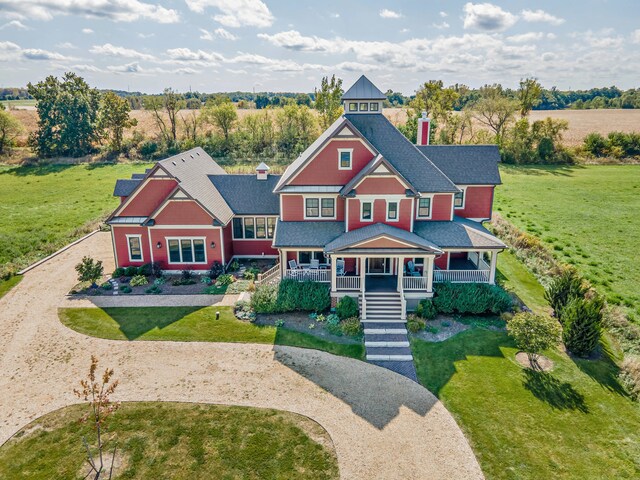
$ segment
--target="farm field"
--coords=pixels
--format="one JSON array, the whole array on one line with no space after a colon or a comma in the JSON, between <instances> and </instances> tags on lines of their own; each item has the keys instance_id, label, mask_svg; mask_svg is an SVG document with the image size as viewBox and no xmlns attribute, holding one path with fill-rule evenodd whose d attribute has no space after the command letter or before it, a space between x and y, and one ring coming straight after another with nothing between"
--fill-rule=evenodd
<instances>
[{"instance_id":1,"label":"farm field","mask_svg":"<svg viewBox=\"0 0 640 480\"><path fill-rule=\"evenodd\" d=\"M501 167L503 185L496 189L495 209L517 226L538 237L553 250L560 260L573 265L612 301L635 309L636 317L640 312L640 292L637 286L640 279L640 265L634 252L635 248L640 242L640 223L637 218L637 213L640 208L640 166L632 165L610 166L595 165L571 167Z\"/></svg>"}]
</instances>

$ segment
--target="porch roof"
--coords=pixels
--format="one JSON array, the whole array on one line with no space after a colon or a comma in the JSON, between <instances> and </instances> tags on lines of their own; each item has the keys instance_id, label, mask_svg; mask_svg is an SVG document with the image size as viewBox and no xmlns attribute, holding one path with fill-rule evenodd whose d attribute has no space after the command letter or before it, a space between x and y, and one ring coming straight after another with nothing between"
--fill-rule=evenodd
<instances>
[{"instance_id":1,"label":"porch roof","mask_svg":"<svg viewBox=\"0 0 640 480\"><path fill-rule=\"evenodd\" d=\"M378 223L347 232L336 238L325 246L324 251L327 252L344 251L349 248L349 252L355 252L358 244L371 241L382 238L388 238L408 245L405 247L399 247L400 250L411 250L416 248L429 251L435 253L441 253L441 250L432 242L411 232L385 224L379 223ZM377 251L388 250L397 251L393 248L384 247L380 249L373 249ZM364 247L367 251L372 250L372 247Z\"/></svg>"},{"instance_id":2,"label":"porch roof","mask_svg":"<svg viewBox=\"0 0 640 480\"><path fill-rule=\"evenodd\" d=\"M303 247L310 248L322 248L327 244L344 232L344 222L340 221L318 221L314 222L304 221L297 221L289 222L277 220L273 246L275 248Z\"/></svg>"},{"instance_id":3,"label":"porch roof","mask_svg":"<svg viewBox=\"0 0 640 480\"><path fill-rule=\"evenodd\" d=\"M453 221L416 221L414 224L414 230L415 234L438 245L440 248L467 248L490 249L503 249L507 246L479 223L456 216Z\"/></svg>"}]
</instances>

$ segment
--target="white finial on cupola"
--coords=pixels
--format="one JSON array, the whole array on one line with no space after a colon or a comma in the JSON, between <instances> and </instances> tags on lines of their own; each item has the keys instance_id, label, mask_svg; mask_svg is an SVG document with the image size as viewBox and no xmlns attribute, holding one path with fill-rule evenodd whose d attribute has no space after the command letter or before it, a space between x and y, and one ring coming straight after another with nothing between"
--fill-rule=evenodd
<instances>
[{"instance_id":1,"label":"white finial on cupola","mask_svg":"<svg viewBox=\"0 0 640 480\"><path fill-rule=\"evenodd\" d=\"M257 179L260 180L267 180L268 174L269 169L270 171L270 167L263 162L261 164L256 167L257 175Z\"/></svg>"},{"instance_id":2,"label":"white finial on cupola","mask_svg":"<svg viewBox=\"0 0 640 480\"><path fill-rule=\"evenodd\" d=\"M422 111L421 118L418 119L417 140L416 144L419 146L425 145L429 145L430 127L430 118L428 118L426 111Z\"/></svg>"}]
</instances>

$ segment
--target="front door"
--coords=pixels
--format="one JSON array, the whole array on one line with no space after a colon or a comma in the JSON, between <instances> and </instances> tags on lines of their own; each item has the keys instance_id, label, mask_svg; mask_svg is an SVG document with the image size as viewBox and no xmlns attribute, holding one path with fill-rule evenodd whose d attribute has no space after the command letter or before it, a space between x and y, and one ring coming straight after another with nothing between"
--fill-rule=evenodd
<instances>
[{"instance_id":1,"label":"front door","mask_svg":"<svg viewBox=\"0 0 640 480\"><path fill-rule=\"evenodd\" d=\"M368 267L367 274L386 274L390 272L390 263L389 258L369 258L367 264L368 262Z\"/></svg>"}]
</instances>

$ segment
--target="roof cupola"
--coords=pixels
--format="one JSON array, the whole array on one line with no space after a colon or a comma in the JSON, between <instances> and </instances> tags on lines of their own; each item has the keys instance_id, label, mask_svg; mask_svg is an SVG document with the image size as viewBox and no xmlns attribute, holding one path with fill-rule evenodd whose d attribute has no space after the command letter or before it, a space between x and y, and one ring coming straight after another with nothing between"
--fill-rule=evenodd
<instances>
[{"instance_id":1,"label":"roof cupola","mask_svg":"<svg viewBox=\"0 0 640 480\"><path fill-rule=\"evenodd\" d=\"M385 94L378 89L366 76L362 75L342 96L344 110L346 114L363 113L371 113L378 114L382 113L382 102L387 98Z\"/></svg>"}]
</instances>

